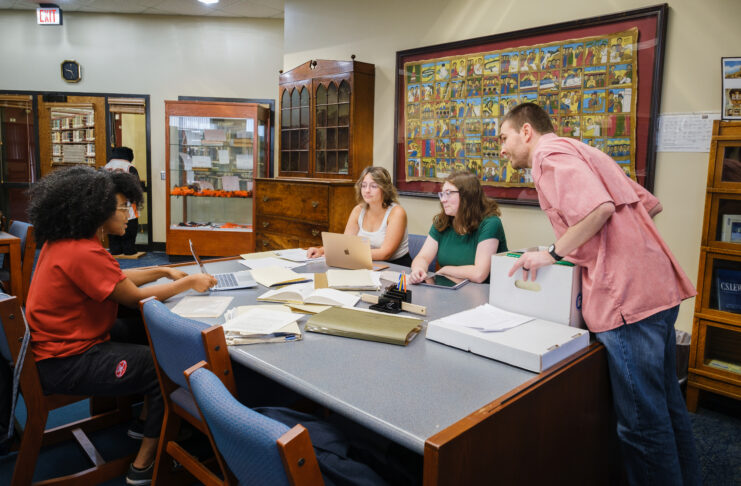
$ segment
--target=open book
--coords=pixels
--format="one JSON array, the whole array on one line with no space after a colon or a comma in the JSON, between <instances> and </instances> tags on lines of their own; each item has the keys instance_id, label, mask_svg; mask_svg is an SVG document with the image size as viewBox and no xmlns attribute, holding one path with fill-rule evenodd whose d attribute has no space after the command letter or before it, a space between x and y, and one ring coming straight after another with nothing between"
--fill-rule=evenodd
<instances>
[{"instance_id":1,"label":"open book","mask_svg":"<svg viewBox=\"0 0 741 486\"><path fill-rule=\"evenodd\" d=\"M287 286L279 289L270 290L259 296L257 300L264 301L284 302L296 304L317 304L335 306L344 306L351 307L355 305L360 298L359 296L328 288L315 289L312 282L304 284L299 284Z\"/></svg>"},{"instance_id":2,"label":"open book","mask_svg":"<svg viewBox=\"0 0 741 486\"><path fill-rule=\"evenodd\" d=\"M407 345L417 334L421 330L423 321L419 319L388 314L359 309L333 307L309 318L304 330L320 333L400 345Z\"/></svg>"}]
</instances>

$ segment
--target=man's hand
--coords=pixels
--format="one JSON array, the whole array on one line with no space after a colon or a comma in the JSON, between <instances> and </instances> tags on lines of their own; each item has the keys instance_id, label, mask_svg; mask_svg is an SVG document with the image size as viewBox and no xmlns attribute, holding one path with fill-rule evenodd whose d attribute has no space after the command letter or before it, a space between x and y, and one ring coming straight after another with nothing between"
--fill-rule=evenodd
<instances>
[{"instance_id":1,"label":"man's hand","mask_svg":"<svg viewBox=\"0 0 741 486\"><path fill-rule=\"evenodd\" d=\"M537 269L555 263L554 258L546 251L538 251L536 252L525 252L515 263L511 268L508 274L509 277L513 276L517 270L521 268L523 272L523 280L527 281L529 276L532 281L536 280Z\"/></svg>"}]
</instances>

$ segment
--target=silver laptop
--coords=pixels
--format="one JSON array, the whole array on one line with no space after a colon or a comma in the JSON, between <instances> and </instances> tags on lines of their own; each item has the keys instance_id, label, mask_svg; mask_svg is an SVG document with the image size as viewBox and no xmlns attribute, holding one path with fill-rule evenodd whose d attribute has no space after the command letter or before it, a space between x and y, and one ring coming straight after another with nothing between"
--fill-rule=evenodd
<instances>
[{"instance_id":1,"label":"silver laptop","mask_svg":"<svg viewBox=\"0 0 741 486\"><path fill-rule=\"evenodd\" d=\"M387 265L373 263L371 257L371 250L370 243L364 238L354 235L350 235L339 233L322 232L322 241L325 253L325 259L327 266L348 269L361 269L378 270L389 267Z\"/></svg>"},{"instance_id":2,"label":"silver laptop","mask_svg":"<svg viewBox=\"0 0 741 486\"><path fill-rule=\"evenodd\" d=\"M254 287L258 284L252 279L250 271L240 271L238 272L214 274L212 276L217 279L217 285L211 288L212 291L229 290ZM189 243L191 252L202 273L207 274L205 267L194 247L191 240L189 238Z\"/></svg>"}]
</instances>

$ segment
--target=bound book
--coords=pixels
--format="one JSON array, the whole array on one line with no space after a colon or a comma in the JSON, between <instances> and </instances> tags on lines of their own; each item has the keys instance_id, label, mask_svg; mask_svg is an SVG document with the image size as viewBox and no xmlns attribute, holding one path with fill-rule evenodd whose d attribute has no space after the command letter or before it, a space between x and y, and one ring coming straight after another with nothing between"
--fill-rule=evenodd
<instances>
[{"instance_id":1,"label":"bound book","mask_svg":"<svg viewBox=\"0 0 741 486\"><path fill-rule=\"evenodd\" d=\"M279 289L270 290L259 296L257 300L261 301L284 302L294 304L316 304L334 306L344 306L351 307L355 305L361 297L334 289L326 288L315 289L313 283L309 282L304 284L298 284L286 286Z\"/></svg>"},{"instance_id":2,"label":"bound book","mask_svg":"<svg viewBox=\"0 0 741 486\"><path fill-rule=\"evenodd\" d=\"M333 289L346 290L378 290L380 287L380 274L375 274L372 271L363 269L357 270L349 270L331 269L326 272L326 286ZM322 285L321 276L316 280L318 288Z\"/></svg>"},{"instance_id":3,"label":"bound book","mask_svg":"<svg viewBox=\"0 0 741 486\"><path fill-rule=\"evenodd\" d=\"M333 307L309 318L305 327L306 331L399 345L405 346L418 334L422 327L421 319L400 316L357 309Z\"/></svg>"},{"instance_id":4,"label":"bound book","mask_svg":"<svg viewBox=\"0 0 741 486\"><path fill-rule=\"evenodd\" d=\"M718 309L726 312L741 313L741 271L722 268L716 269L716 288L718 303Z\"/></svg>"},{"instance_id":5,"label":"bound book","mask_svg":"<svg viewBox=\"0 0 741 486\"><path fill-rule=\"evenodd\" d=\"M286 285L294 283L304 282L310 280L303 276L287 268L276 266L266 267L254 268L251 270L253 279L260 284L267 287L271 287L281 285Z\"/></svg>"}]
</instances>

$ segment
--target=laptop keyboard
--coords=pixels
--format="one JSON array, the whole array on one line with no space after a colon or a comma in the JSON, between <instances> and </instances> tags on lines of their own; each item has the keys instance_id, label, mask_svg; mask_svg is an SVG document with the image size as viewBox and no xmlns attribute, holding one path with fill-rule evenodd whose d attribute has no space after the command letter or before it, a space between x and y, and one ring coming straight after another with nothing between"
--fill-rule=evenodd
<instances>
[{"instance_id":1,"label":"laptop keyboard","mask_svg":"<svg viewBox=\"0 0 741 486\"><path fill-rule=\"evenodd\" d=\"M217 287L233 287L237 286L238 282L233 273L226 273L224 274L215 274L214 276L217 280Z\"/></svg>"}]
</instances>

